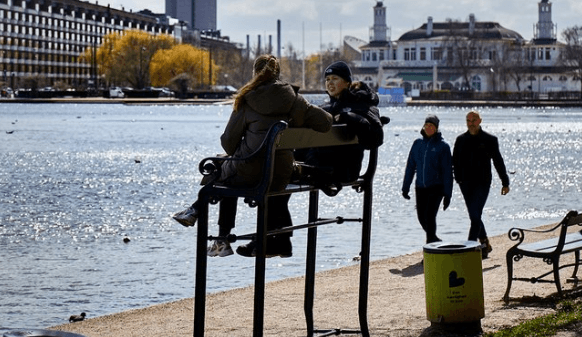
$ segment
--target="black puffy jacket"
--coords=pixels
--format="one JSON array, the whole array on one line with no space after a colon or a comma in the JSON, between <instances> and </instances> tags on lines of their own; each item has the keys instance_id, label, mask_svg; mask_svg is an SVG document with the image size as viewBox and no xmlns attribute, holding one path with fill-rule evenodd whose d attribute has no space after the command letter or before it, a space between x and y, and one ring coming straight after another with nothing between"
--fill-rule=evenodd
<instances>
[{"instance_id":1,"label":"black puffy jacket","mask_svg":"<svg viewBox=\"0 0 582 337\"><path fill-rule=\"evenodd\" d=\"M359 144L310 149L305 155L305 158L298 158L299 160L303 159L307 164L321 168L323 172L328 172L332 174L322 173L315 179L322 183L344 183L356 180L359 176L364 156L364 150L379 146L383 143L383 135L382 124L377 106L379 102L378 95L362 82L353 82L348 89L343 91L338 99L332 97L329 102L320 106L334 117L334 124L347 124L349 130L358 136Z\"/></svg>"}]
</instances>

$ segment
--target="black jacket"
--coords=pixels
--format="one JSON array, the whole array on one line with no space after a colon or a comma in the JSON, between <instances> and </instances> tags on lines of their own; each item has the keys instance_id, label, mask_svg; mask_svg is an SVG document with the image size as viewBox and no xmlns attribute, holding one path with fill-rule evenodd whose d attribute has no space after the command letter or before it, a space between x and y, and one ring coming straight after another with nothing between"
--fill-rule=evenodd
<instances>
[{"instance_id":1,"label":"black jacket","mask_svg":"<svg viewBox=\"0 0 582 337\"><path fill-rule=\"evenodd\" d=\"M346 124L349 130L358 136L360 144L310 149L306 154L304 160L307 164L321 168L326 172L331 172L331 174L323 174L315 179L323 183L351 182L358 179L364 156L364 150L383 144L383 135L382 124L377 106L379 101L377 94L373 91L363 82L353 82L349 89L343 91L338 100L332 97L329 103L324 104L322 108L332 114L335 124Z\"/></svg>"},{"instance_id":2,"label":"black jacket","mask_svg":"<svg viewBox=\"0 0 582 337\"><path fill-rule=\"evenodd\" d=\"M467 132L458 136L455 142L453 153L453 168L455 181L460 184L483 184L490 185L492 180L491 165L492 161L504 187L509 185L509 180L504 162L499 150L498 138L486 132L481 129L478 134L474 136Z\"/></svg>"}]
</instances>

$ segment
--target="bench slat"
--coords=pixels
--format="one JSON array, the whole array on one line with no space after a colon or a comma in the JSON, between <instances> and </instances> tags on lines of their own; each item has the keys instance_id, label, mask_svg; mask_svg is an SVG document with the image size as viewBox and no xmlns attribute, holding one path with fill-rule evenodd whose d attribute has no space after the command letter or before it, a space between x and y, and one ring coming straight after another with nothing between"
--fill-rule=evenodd
<instances>
[{"instance_id":1,"label":"bench slat","mask_svg":"<svg viewBox=\"0 0 582 337\"><path fill-rule=\"evenodd\" d=\"M322 147L340 145L358 144L358 140L356 136L350 135L345 125L334 125L329 132L324 133L305 128L289 128L281 132L281 136L278 141L276 148L281 150L288 149L297 149L315 147Z\"/></svg>"},{"instance_id":2,"label":"bench slat","mask_svg":"<svg viewBox=\"0 0 582 337\"><path fill-rule=\"evenodd\" d=\"M533 252L548 253L555 251L558 245L559 238L553 238L545 240L521 245L519 248L523 251ZM578 232L567 234L563 250L563 252L568 252L578 250L582 248L582 233Z\"/></svg>"}]
</instances>

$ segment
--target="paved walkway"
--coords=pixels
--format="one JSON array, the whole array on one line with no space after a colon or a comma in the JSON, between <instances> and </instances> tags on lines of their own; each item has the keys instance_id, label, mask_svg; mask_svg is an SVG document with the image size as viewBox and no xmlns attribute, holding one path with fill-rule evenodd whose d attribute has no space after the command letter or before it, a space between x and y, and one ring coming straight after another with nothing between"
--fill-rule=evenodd
<instances>
[{"instance_id":1,"label":"paved walkway","mask_svg":"<svg viewBox=\"0 0 582 337\"><path fill-rule=\"evenodd\" d=\"M431 327L426 314L422 252L372 262L370 271L368 321L372 336L451 336ZM490 239L494 249L489 258L483 261L485 316L481 321L482 331L489 332L515 325L525 320L554 312L552 305L555 301L555 284L533 284L515 281L511 291L511 301L507 306L502 300L507 281L505 253L513 243L504 235ZM51 328L81 334L88 337L161 336L193 336L193 299L185 299L180 301L124 312ZM317 273L316 280L314 316L316 328L359 329L358 312L358 295L359 265ZM304 279L300 277L267 283L264 336L306 336L306 329L303 309ZM207 296L206 336L252 336L253 315L253 287L248 287L214 294ZM539 260L525 258L516 264L515 276L531 277L533 272L548 270L549 266ZM566 269L562 272L564 289L569 289L573 286L565 281L572 270ZM456 334L464 336L472 334Z\"/></svg>"}]
</instances>

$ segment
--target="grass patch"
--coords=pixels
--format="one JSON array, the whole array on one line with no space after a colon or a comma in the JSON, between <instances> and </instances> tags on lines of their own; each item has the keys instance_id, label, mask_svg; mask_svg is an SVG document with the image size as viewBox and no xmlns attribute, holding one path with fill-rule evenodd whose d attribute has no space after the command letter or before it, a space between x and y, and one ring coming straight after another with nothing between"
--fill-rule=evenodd
<instances>
[{"instance_id":1,"label":"grass patch","mask_svg":"<svg viewBox=\"0 0 582 337\"><path fill-rule=\"evenodd\" d=\"M559 330L574 330L579 325L582 320L582 302L574 302L569 300L565 300L556 305L556 313L526 321L514 327L501 330L494 333L487 333L482 336L486 337L549 337L554 336Z\"/></svg>"}]
</instances>

